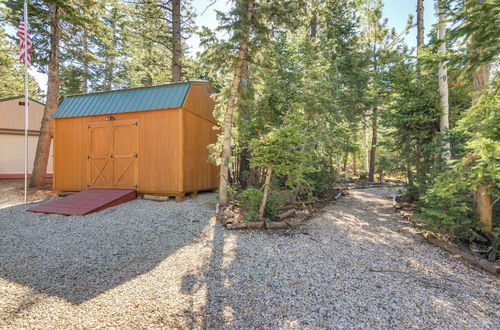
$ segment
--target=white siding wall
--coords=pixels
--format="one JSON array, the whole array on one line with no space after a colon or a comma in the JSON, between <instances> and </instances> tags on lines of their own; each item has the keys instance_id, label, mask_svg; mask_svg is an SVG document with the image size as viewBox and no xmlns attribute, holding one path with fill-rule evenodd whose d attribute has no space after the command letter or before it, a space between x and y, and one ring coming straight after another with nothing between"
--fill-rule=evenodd
<instances>
[{"instance_id":1,"label":"white siding wall","mask_svg":"<svg viewBox=\"0 0 500 330\"><path fill-rule=\"evenodd\" d=\"M0 174L24 174L24 136L22 135L0 134ZM28 136L28 173L31 173L33 167L33 163L35 155L38 138L38 136ZM48 164L47 173L52 173L52 145Z\"/></svg>"}]
</instances>

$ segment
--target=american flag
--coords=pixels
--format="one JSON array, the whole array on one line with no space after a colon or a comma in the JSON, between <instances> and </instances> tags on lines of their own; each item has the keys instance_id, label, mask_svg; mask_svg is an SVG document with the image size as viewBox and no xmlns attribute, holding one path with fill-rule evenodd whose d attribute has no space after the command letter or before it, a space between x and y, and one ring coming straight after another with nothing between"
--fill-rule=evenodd
<instances>
[{"instance_id":1,"label":"american flag","mask_svg":"<svg viewBox=\"0 0 500 330\"><path fill-rule=\"evenodd\" d=\"M20 38L19 60L27 64L25 65L30 66L31 62L31 57L32 45L30 33L28 29L27 30L27 25L23 18L22 17L16 35Z\"/></svg>"}]
</instances>

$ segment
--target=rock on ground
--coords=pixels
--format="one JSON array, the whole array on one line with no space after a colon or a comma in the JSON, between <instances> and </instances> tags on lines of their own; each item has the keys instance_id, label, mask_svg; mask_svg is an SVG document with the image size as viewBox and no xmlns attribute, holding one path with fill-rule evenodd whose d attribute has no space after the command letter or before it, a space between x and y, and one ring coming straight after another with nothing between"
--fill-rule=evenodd
<instances>
[{"instance_id":1,"label":"rock on ground","mask_svg":"<svg viewBox=\"0 0 500 330\"><path fill-rule=\"evenodd\" d=\"M227 231L212 219L215 198L214 194L203 194L181 203L138 200L83 217L35 214L26 212L27 206L22 205L0 209L0 328L124 327L217 328L500 328L500 299L498 278L475 269L426 242L412 231L411 225L392 210L389 193L382 188L371 188L352 192L331 204L304 226L291 231Z\"/></svg>"}]
</instances>

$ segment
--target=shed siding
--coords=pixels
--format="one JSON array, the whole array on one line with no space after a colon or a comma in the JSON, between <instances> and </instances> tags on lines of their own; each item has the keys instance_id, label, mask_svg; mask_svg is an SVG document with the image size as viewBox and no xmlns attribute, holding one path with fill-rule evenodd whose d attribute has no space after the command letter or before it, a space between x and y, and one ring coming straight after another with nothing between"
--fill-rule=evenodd
<instances>
[{"instance_id":1,"label":"shed siding","mask_svg":"<svg viewBox=\"0 0 500 330\"><path fill-rule=\"evenodd\" d=\"M205 83L193 83L187 95L186 99L184 103L183 108L188 110L206 119L215 123L213 112L215 104L214 100L211 98L212 88L209 84ZM210 91L210 93L207 92Z\"/></svg>"},{"instance_id":2,"label":"shed siding","mask_svg":"<svg viewBox=\"0 0 500 330\"><path fill-rule=\"evenodd\" d=\"M169 109L143 112L113 114L114 120L137 120L139 124L139 140L138 155L139 167L138 192L143 193L177 193L182 191L181 178L181 165L179 161L181 154L181 128L179 124L181 120L181 109ZM55 119L56 124L55 135L55 156L56 170L54 183L57 190L62 191L77 191L86 189L87 173L87 126L92 123L103 122L108 115L98 116L67 118Z\"/></svg>"},{"instance_id":3,"label":"shed siding","mask_svg":"<svg viewBox=\"0 0 500 330\"><path fill-rule=\"evenodd\" d=\"M86 189L86 157L85 146L83 142L84 126L84 118L69 118L65 119L59 119L55 120L54 149L54 185L57 190L62 191L78 191Z\"/></svg>"},{"instance_id":4,"label":"shed siding","mask_svg":"<svg viewBox=\"0 0 500 330\"><path fill-rule=\"evenodd\" d=\"M208 162L209 153L207 148L208 144L216 143L217 138L216 131L212 130L215 124L194 114L189 111L183 111L184 143L184 191L188 192L214 189L218 187L218 168L214 165Z\"/></svg>"}]
</instances>

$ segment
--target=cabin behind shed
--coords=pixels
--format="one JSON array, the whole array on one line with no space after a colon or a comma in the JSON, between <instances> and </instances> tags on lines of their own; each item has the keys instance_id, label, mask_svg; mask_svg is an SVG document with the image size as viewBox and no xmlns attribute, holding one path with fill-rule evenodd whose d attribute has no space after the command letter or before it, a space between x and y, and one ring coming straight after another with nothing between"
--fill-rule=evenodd
<instances>
[{"instance_id":1,"label":"cabin behind shed","mask_svg":"<svg viewBox=\"0 0 500 330\"><path fill-rule=\"evenodd\" d=\"M66 97L53 116L55 121L54 142L54 188L59 191L80 191L89 188L113 188L136 189L139 193L178 196L193 192L216 189L218 185L218 167L208 162L208 145L216 142L217 135L213 128L217 125L213 117L214 102L211 97L212 87L206 82L192 81L166 85L78 95Z\"/></svg>"},{"instance_id":2,"label":"cabin behind shed","mask_svg":"<svg viewBox=\"0 0 500 330\"><path fill-rule=\"evenodd\" d=\"M24 96L17 96L13 97L0 99L0 178L24 178L24 159L25 127ZM44 108L44 104L30 98L29 100L28 121L28 173L31 173L35 156ZM47 166L47 173L52 173L52 148Z\"/></svg>"}]
</instances>

